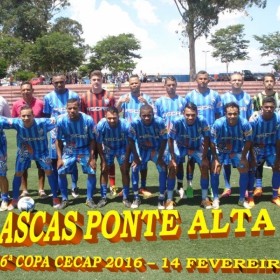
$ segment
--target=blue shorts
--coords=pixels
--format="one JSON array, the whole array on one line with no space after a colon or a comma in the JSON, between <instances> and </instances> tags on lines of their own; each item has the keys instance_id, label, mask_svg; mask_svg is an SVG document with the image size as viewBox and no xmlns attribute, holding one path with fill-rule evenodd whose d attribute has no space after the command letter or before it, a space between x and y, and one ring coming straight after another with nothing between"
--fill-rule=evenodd
<instances>
[{"instance_id":1,"label":"blue shorts","mask_svg":"<svg viewBox=\"0 0 280 280\"><path fill-rule=\"evenodd\" d=\"M62 158L64 165L58 169L58 173L59 175L64 174L72 174L75 166L76 161L77 162L81 164L83 173L86 174L91 174L95 175L95 171L88 165L89 157L89 155L72 155L64 154L62 157Z\"/></svg>"},{"instance_id":2,"label":"blue shorts","mask_svg":"<svg viewBox=\"0 0 280 280\"><path fill-rule=\"evenodd\" d=\"M267 166L274 166L274 163L276 158L276 154L271 154L273 155L254 155L256 156L256 160L258 165L262 162L262 163L265 162L266 162Z\"/></svg>"},{"instance_id":3,"label":"blue shorts","mask_svg":"<svg viewBox=\"0 0 280 280\"><path fill-rule=\"evenodd\" d=\"M57 155L56 148L55 144L57 136L57 130L55 127L54 129L50 131L50 149L49 151L51 159L57 159Z\"/></svg>"},{"instance_id":4,"label":"blue shorts","mask_svg":"<svg viewBox=\"0 0 280 280\"><path fill-rule=\"evenodd\" d=\"M118 162L119 165L122 165L123 164L125 159L125 155L126 151L121 152L123 153L115 154L108 154L104 153L104 157L106 161L106 163L108 166L112 166L114 163L114 158L116 158Z\"/></svg>"},{"instance_id":5,"label":"blue shorts","mask_svg":"<svg viewBox=\"0 0 280 280\"><path fill-rule=\"evenodd\" d=\"M2 151L0 148L0 176L4 176L2 177L6 176L7 170L8 170L7 165L7 154L2 153Z\"/></svg>"},{"instance_id":6,"label":"blue shorts","mask_svg":"<svg viewBox=\"0 0 280 280\"><path fill-rule=\"evenodd\" d=\"M201 165L202 162L203 150L197 150L185 148L184 149L180 148L180 157L176 152L175 155L175 159L177 164L181 163L182 155L183 157L188 156L190 158L191 158L199 165Z\"/></svg>"},{"instance_id":7,"label":"blue shorts","mask_svg":"<svg viewBox=\"0 0 280 280\"><path fill-rule=\"evenodd\" d=\"M142 163L141 166L134 167L132 171L136 172L140 170L146 170L148 161L152 161L152 162L156 163L158 158L159 152L155 150L141 150L138 152L140 152L139 156L141 160ZM163 159L167 166L168 154L166 149L163 156ZM157 165L156 166L159 172L166 171L161 168L161 166Z\"/></svg>"},{"instance_id":8,"label":"blue shorts","mask_svg":"<svg viewBox=\"0 0 280 280\"><path fill-rule=\"evenodd\" d=\"M241 166L239 166L241 159L242 153L219 153L221 154L217 154L219 161L221 164L222 165L231 165L235 168L239 168Z\"/></svg>"}]
</instances>

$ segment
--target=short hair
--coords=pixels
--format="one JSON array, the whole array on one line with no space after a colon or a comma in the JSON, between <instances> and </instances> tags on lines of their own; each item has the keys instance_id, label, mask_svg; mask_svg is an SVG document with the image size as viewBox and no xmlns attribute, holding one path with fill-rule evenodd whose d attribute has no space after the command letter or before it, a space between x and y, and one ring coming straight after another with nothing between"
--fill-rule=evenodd
<instances>
[{"instance_id":1,"label":"short hair","mask_svg":"<svg viewBox=\"0 0 280 280\"><path fill-rule=\"evenodd\" d=\"M31 110L31 111L33 115L33 111L31 107L27 105L26 105L22 107L21 106L20 112L22 112L24 110Z\"/></svg>"},{"instance_id":2,"label":"short hair","mask_svg":"<svg viewBox=\"0 0 280 280\"><path fill-rule=\"evenodd\" d=\"M238 114L240 111L240 109L238 104L234 102L230 102L226 104L224 108L224 112L226 113L227 112L227 108L231 107L239 109L238 110Z\"/></svg>"},{"instance_id":3,"label":"short hair","mask_svg":"<svg viewBox=\"0 0 280 280\"><path fill-rule=\"evenodd\" d=\"M117 114L118 116L119 112L118 109L116 107L112 106L111 106L107 108L106 113L109 112L113 114Z\"/></svg>"},{"instance_id":4,"label":"short hair","mask_svg":"<svg viewBox=\"0 0 280 280\"><path fill-rule=\"evenodd\" d=\"M71 98L67 100L67 106L69 103L73 103L77 102L79 104L80 103L79 99L75 98Z\"/></svg>"},{"instance_id":5,"label":"short hair","mask_svg":"<svg viewBox=\"0 0 280 280\"><path fill-rule=\"evenodd\" d=\"M140 109L140 115L142 111L145 110L151 110L153 113L153 107L151 105L148 104L142 105Z\"/></svg>"},{"instance_id":6,"label":"short hair","mask_svg":"<svg viewBox=\"0 0 280 280\"><path fill-rule=\"evenodd\" d=\"M201 70L198 72L197 73L195 76L195 81L197 79L198 75L202 74L203 75L207 75L209 79L209 73L208 75L207 71L203 70Z\"/></svg>"},{"instance_id":7,"label":"short hair","mask_svg":"<svg viewBox=\"0 0 280 280\"><path fill-rule=\"evenodd\" d=\"M192 102L187 102L185 105L184 110L187 108L193 110L197 112L197 106Z\"/></svg>"},{"instance_id":8,"label":"short hair","mask_svg":"<svg viewBox=\"0 0 280 280\"><path fill-rule=\"evenodd\" d=\"M267 77L271 77L275 83L275 78L274 74L270 73L268 73L264 75L264 80L266 76Z\"/></svg>"},{"instance_id":9,"label":"short hair","mask_svg":"<svg viewBox=\"0 0 280 280\"><path fill-rule=\"evenodd\" d=\"M274 98L275 97L269 96L268 96L264 98L262 102L262 106L264 103L273 103L276 107L276 102Z\"/></svg>"},{"instance_id":10,"label":"short hair","mask_svg":"<svg viewBox=\"0 0 280 280\"><path fill-rule=\"evenodd\" d=\"M65 81L66 78L65 75L61 73L57 73L53 75L53 79L55 77L63 76Z\"/></svg>"},{"instance_id":11,"label":"short hair","mask_svg":"<svg viewBox=\"0 0 280 280\"><path fill-rule=\"evenodd\" d=\"M230 82L231 80L233 75L240 75L243 81L244 79L242 73L238 72L235 72L231 74L229 78L230 78Z\"/></svg>"},{"instance_id":12,"label":"short hair","mask_svg":"<svg viewBox=\"0 0 280 280\"><path fill-rule=\"evenodd\" d=\"M95 70L91 72L90 75L90 79L94 76L98 76L101 80L102 78L102 74L100 70Z\"/></svg>"},{"instance_id":13,"label":"short hair","mask_svg":"<svg viewBox=\"0 0 280 280\"><path fill-rule=\"evenodd\" d=\"M20 87L21 89L23 85L30 85L30 88L33 89L33 85L28 81L24 81L24 83L23 81Z\"/></svg>"},{"instance_id":14,"label":"short hair","mask_svg":"<svg viewBox=\"0 0 280 280\"><path fill-rule=\"evenodd\" d=\"M134 74L130 76L129 79L129 80L133 78L138 78L139 80L139 76L136 74Z\"/></svg>"},{"instance_id":15,"label":"short hair","mask_svg":"<svg viewBox=\"0 0 280 280\"><path fill-rule=\"evenodd\" d=\"M165 80L165 86L167 82L167 80L175 82L177 85L177 82L176 78L172 75L170 75L166 77Z\"/></svg>"}]
</instances>

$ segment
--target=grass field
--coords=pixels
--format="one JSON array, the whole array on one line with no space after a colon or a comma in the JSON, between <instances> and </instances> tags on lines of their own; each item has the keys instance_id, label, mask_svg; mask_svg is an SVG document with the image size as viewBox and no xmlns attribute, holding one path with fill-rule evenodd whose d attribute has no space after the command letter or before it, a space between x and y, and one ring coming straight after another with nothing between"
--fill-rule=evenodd
<instances>
[{"instance_id":1,"label":"grass field","mask_svg":"<svg viewBox=\"0 0 280 280\"><path fill-rule=\"evenodd\" d=\"M216 275L212 270L207 274L203 274L196 271L191 274L184 268L186 264L186 258L259 259L279 259L280 241L280 209L270 202L271 194L271 170L265 168L264 175L264 195L256 200L256 206L251 210L252 216L252 223L244 222L247 236L240 238L235 237L234 232L237 222L231 223L230 222L230 214L233 208L240 209L237 205L238 195L238 176L237 171L233 169L231 182L233 193L229 198L221 200L221 208L223 212L223 218L221 222L221 228L227 223L231 224L228 238L190 239L187 233L191 226L194 217L199 209L200 199L199 175L196 168L194 180L195 197L193 199L181 200L175 195L178 210L182 221L180 225L182 232L178 241L164 241L157 235L157 241L147 241L143 236L146 226L142 227L141 241L111 243L100 234L98 236L98 243L90 244L84 241L76 245L52 245L41 246L34 244L29 247L0 247L0 256L10 254L16 257L20 255L48 256L54 259L58 256L100 256L105 260L108 256L126 258L130 257L134 259L141 257L148 262L155 262L158 266L159 270L153 270L148 267L145 273L135 272L111 272L106 269L101 272L65 272L59 269L55 272L41 272L27 271L17 268L13 271L0 271L0 279L45 279L60 280L72 278L81 279L212 279L237 279L241 277L245 279L279 279L278 275L273 273L268 275L256 274L226 274L219 271ZM251 237L251 230L261 209L267 209L272 222L276 229L274 236L263 236L262 230L259 237ZM36 211L46 211L52 215L54 211L51 205L52 200L39 200L37 193L38 183L36 165L32 162L32 167L29 171L29 190L36 203ZM85 204L86 189L85 188L86 176L81 173L79 168L79 185L81 196L74 201L69 192L70 206L60 212L65 215L69 210L78 210L85 218L85 226L87 222L87 212L91 211ZM157 172L153 165L149 164L148 178L147 185L155 195L148 199L143 199L139 210L157 210L157 197L158 193ZM16 148L14 131L6 132L8 143L8 176L11 188ZM113 198L108 195L109 203L99 211L104 215L110 210L115 210L121 213L126 210L121 202L121 198ZM178 257L181 261L183 269L180 273L172 269L170 273L165 272L161 267L163 263L163 257L172 260ZM211 210L203 210L208 228L212 229L212 215ZM8 213L3 211L0 215L1 229ZM94 199L96 203L99 199L99 184L97 184L97 191ZM119 170L117 172L117 185L121 187ZM221 177L220 193L224 187L223 178ZM160 232L161 228L157 223L156 232ZM46 191L50 193L49 185L45 186ZM83 230L84 235L86 230L84 225ZM20 214L17 209L15 213Z\"/></svg>"}]
</instances>

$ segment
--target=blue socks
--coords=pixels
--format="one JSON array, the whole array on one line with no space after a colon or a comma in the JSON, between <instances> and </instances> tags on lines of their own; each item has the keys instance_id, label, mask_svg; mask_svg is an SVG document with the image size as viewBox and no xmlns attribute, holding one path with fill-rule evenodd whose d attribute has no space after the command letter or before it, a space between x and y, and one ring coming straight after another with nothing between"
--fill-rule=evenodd
<instances>
[{"instance_id":1,"label":"blue socks","mask_svg":"<svg viewBox=\"0 0 280 280\"><path fill-rule=\"evenodd\" d=\"M94 176L88 176L87 181L87 199L91 199L93 195L94 191L96 187L96 177ZM105 187L106 187L105 192L105 197L106 199L107 188L106 184ZM102 190L103 192L102 186L101 184L101 194L103 198Z\"/></svg>"},{"instance_id":2,"label":"blue socks","mask_svg":"<svg viewBox=\"0 0 280 280\"><path fill-rule=\"evenodd\" d=\"M247 173L241 173L240 175L239 182L239 186L240 196L239 200L241 201L245 199L245 193L247 189L249 182L249 174Z\"/></svg>"},{"instance_id":3,"label":"blue socks","mask_svg":"<svg viewBox=\"0 0 280 280\"><path fill-rule=\"evenodd\" d=\"M13 200L16 200L16 202L19 198L19 192L21 184L21 176L17 177L19 176L14 176L12 185L13 191L12 190L13 196Z\"/></svg>"},{"instance_id":4,"label":"blue socks","mask_svg":"<svg viewBox=\"0 0 280 280\"><path fill-rule=\"evenodd\" d=\"M224 178L225 184L225 188L231 189L229 188L231 188L230 184L231 170L231 166L228 167L230 168L226 168L223 166L222 170Z\"/></svg>"}]
</instances>

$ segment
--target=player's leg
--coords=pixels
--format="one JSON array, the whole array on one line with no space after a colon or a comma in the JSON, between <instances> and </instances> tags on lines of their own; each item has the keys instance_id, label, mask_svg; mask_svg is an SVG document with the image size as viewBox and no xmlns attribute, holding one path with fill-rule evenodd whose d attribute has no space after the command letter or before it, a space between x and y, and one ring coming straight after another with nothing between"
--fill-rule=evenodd
<instances>
[{"instance_id":1,"label":"player's leg","mask_svg":"<svg viewBox=\"0 0 280 280\"><path fill-rule=\"evenodd\" d=\"M29 169L25 170L21 179L22 192L20 196L22 197L27 196L29 196L28 189L27 190L28 174L28 170Z\"/></svg>"},{"instance_id":2,"label":"player's leg","mask_svg":"<svg viewBox=\"0 0 280 280\"><path fill-rule=\"evenodd\" d=\"M72 185L71 190L71 194L73 198L75 198L79 197L79 190L77 186L78 178L78 170L77 165L76 163L73 167L73 170L71 174Z\"/></svg>"},{"instance_id":3,"label":"player's leg","mask_svg":"<svg viewBox=\"0 0 280 280\"><path fill-rule=\"evenodd\" d=\"M131 203L129 200L129 187L130 183L129 170L129 163L123 161L127 159L121 159L117 158L120 166L121 176L122 176L123 192L123 202L124 206L129 208L131 207ZM137 189L138 191L138 186Z\"/></svg>"},{"instance_id":4,"label":"player's leg","mask_svg":"<svg viewBox=\"0 0 280 280\"><path fill-rule=\"evenodd\" d=\"M34 161L36 162L36 166L38 171L38 176L39 182L38 195L40 198L41 199L46 199L48 198L48 194L47 196L44 190L45 178L45 173L44 169L42 169L38 161Z\"/></svg>"},{"instance_id":5,"label":"player's leg","mask_svg":"<svg viewBox=\"0 0 280 280\"><path fill-rule=\"evenodd\" d=\"M271 166L272 168L272 202L276 204L278 206L280 206L280 200L278 196L279 187L280 177L279 166L275 166L275 161L276 157L275 155L271 155L266 158L266 160L267 166Z\"/></svg>"},{"instance_id":6,"label":"player's leg","mask_svg":"<svg viewBox=\"0 0 280 280\"><path fill-rule=\"evenodd\" d=\"M176 192L180 197L181 199L185 199L188 197L186 197L183 185L183 178L184 176L183 167L184 169L183 164L185 162L185 158L181 158L179 163L178 166L178 171L176 175L177 181L177 187Z\"/></svg>"},{"instance_id":7,"label":"player's leg","mask_svg":"<svg viewBox=\"0 0 280 280\"><path fill-rule=\"evenodd\" d=\"M143 194L146 197L151 197L152 195L152 193L147 189L146 185L148 169L146 165L143 170L140 170L141 178L141 185L139 191L139 193Z\"/></svg>"},{"instance_id":8,"label":"player's leg","mask_svg":"<svg viewBox=\"0 0 280 280\"><path fill-rule=\"evenodd\" d=\"M110 190L112 190L112 194L112 195L116 195L116 192L115 190L115 193L113 193L115 189L116 190L117 190L115 175L115 163L113 163L110 167L108 174L109 179L110 183Z\"/></svg>"},{"instance_id":9,"label":"player's leg","mask_svg":"<svg viewBox=\"0 0 280 280\"><path fill-rule=\"evenodd\" d=\"M222 170L224 178L225 184L225 188L221 196L222 197L228 197L231 193L230 179L231 175L231 165L227 165L229 164L225 165L224 165Z\"/></svg>"},{"instance_id":10,"label":"player's leg","mask_svg":"<svg viewBox=\"0 0 280 280\"><path fill-rule=\"evenodd\" d=\"M262 182L264 161L265 162L263 158L258 164L256 171L255 176L256 187L254 191L254 196L261 196L262 194Z\"/></svg>"},{"instance_id":11,"label":"player's leg","mask_svg":"<svg viewBox=\"0 0 280 280\"><path fill-rule=\"evenodd\" d=\"M4 173L2 168L0 171L0 179L1 193L2 203L1 201L0 211L6 211L8 209L8 205L9 199L8 190L9 186L8 181L6 176L6 172L5 171ZM0 163L2 164L1 160Z\"/></svg>"}]
</instances>

